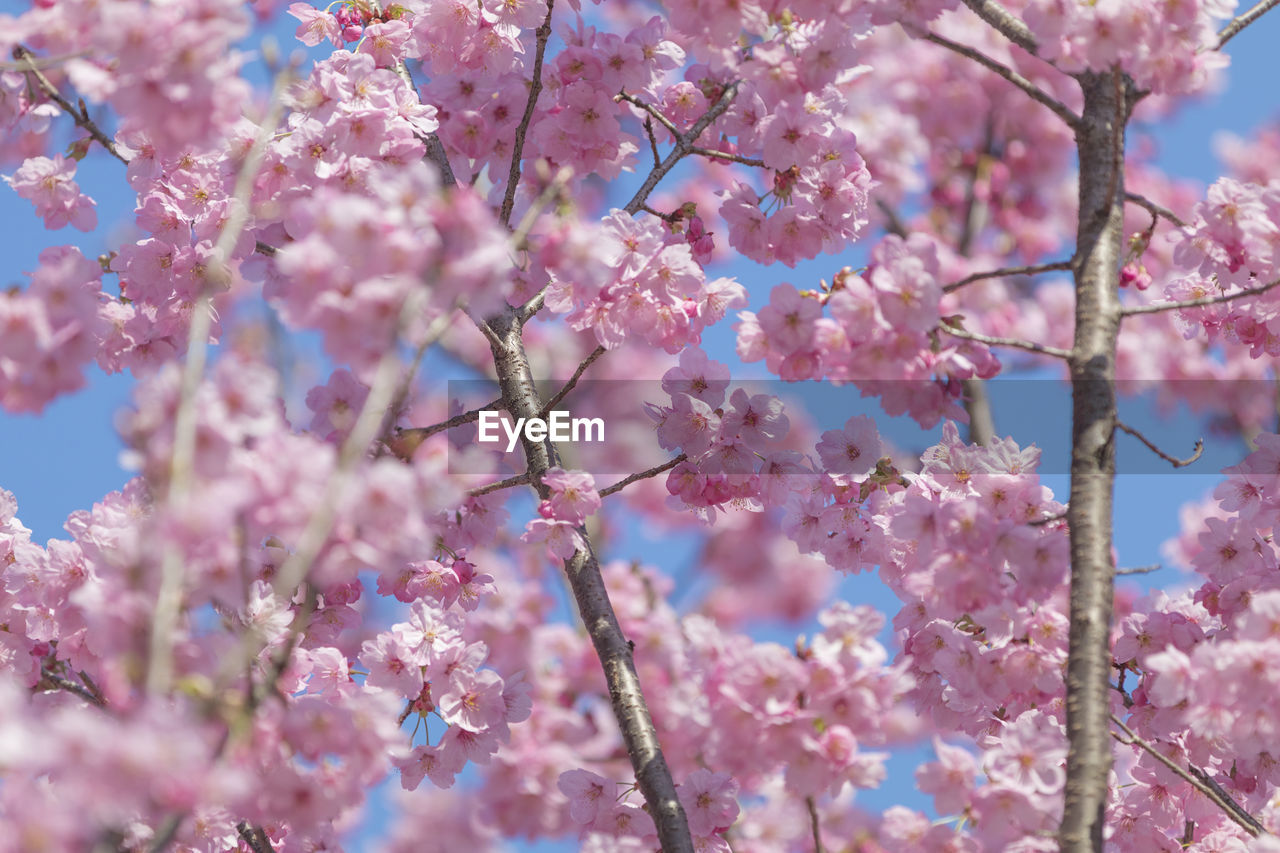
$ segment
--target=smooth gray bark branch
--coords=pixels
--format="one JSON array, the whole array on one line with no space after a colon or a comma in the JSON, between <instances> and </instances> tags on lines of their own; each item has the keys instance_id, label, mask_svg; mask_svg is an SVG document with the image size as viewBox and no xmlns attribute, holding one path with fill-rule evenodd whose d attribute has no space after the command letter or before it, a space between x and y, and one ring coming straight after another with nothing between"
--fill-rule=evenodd
<instances>
[{"instance_id":1,"label":"smooth gray bark branch","mask_svg":"<svg viewBox=\"0 0 1280 853\"><path fill-rule=\"evenodd\" d=\"M1127 81L1116 71L1108 74L1084 73L1078 77L1084 93L1084 109L1076 131L1079 160L1079 218L1075 274L1076 296L1074 343L1070 360L1073 402L1071 479L1068 515L1071 561L1069 653L1066 680L1066 719L1069 744L1064 812L1059 832L1061 853L1101 853L1112 757L1109 702L1110 647L1109 638L1113 609L1112 519L1117 412L1115 382L1116 349L1120 325L1119 272L1123 259L1124 178L1123 173L1124 128L1130 110Z\"/></svg>"},{"instance_id":2,"label":"smooth gray bark branch","mask_svg":"<svg viewBox=\"0 0 1280 853\"><path fill-rule=\"evenodd\" d=\"M677 797L675 784L659 744L656 730L643 696L630 646L621 629L607 592L596 556L585 530L579 529L586 544L565 562L564 568L574 595L580 616L603 667L615 715L640 788L657 829L663 853L694 853L686 815ZM514 309L510 309L487 322L492 332L491 349L506 410L515 418L537 418L544 409L532 376L522 336L522 322ZM522 438L529 479L542 499L549 498L549 490L541 481L547 469L559 465L558 453L552 441L532 442Z\"/></svg>"},{"instance_id":3,"label":"smooth gray bark branch","mask_svg":"<svg viewBox=\"0 0 1280 853\"><path fill-rule=\"evenodd\" d=\"M1037 54L1037 45L1033 35L1022 21L994 0L964 0L965 5L987 23L1015 44L1033 54Z\"/></svg>"},{"instance_id":4,"label":"smooth gray bark branch","mask_svg":"<svg viewBox=\"0 0 1280 853\"><path fill-rule=\"evenodd\" d=\"M1251 8L1231 21L1219 32L1216 49L1220 50L1233 38L1246 27L1272 8L1277 5L1280 0L1261 0Z\"/></svg>"}]
</instances>

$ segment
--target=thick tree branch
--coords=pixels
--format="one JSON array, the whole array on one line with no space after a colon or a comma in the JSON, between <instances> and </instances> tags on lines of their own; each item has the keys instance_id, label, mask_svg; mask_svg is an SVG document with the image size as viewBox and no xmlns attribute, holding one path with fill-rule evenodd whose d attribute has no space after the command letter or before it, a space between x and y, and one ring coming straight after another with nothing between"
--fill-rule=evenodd
<instances>
[{"instance_id":1,"label":"thick tree branch","mask_svg":"<svg viewBox=\"0 0 1280 853\"><path fill-rule=\"evenodd\" d=\"M662 753L655 728L642 692L630 647L618 623L589 536L583 531L585 546L566 561L564 567L583 623L602 664L615 715L640 788L657 829L659 842L664 853L692 853L693 847L686 816L676 794L674 781ZM522 324L515 310L511 308L486 323L495 335L491 347L506 409L516 418L538 417L543 410L532 376L522 337ZM560 463L554 443L523 440L528 477L542 499L550 496L541 479L548 469Z\"/></svg>"},{"instance_id":2,"label":"thick tree branch","mask_svg":"<svg viewBox=\"0 0 1280 853\"><path fill-rule=\"evenodd\" d=\"M1224 303L1262 294L1280 285L1280 278L1267 284L1255 288L1242 290L1219 295L1165 303L1156 303L1141 305L1127 306L1123 308L1121 313L1122 317L1190 308L1202 307Z\"/></svg>"},{"instance_id":3,"label":"thick tree branch","mask_svg":"<svg viewBox=\"0 0 1280 853\"><path fill-rule=\"evenodd\" d=\"M1107 74L1084 73L1078 78L1084 93L1084 111L1076 131L1079 160L1079 219L1075 271L1076 298L1074 343L1070 358L1073 403L1071 481L1068 511L1071 563L1069 650L1066 677L1066 717L1069 746L1064 811L1058 839L1062 853L1102 853L1105 809L1112 761L1109 718L1110 630L1113 606L1112 517L1115 467L1114 434L1117 417L1115 366L1120 319L1119 272L1122 260L1124 198L1123 165L1124 128L1130 109L1118 71Z\"/></svg>"},{"instance_id":4,"label":"thick tree branch","mask_svg":"<svg viewBox=\"0 0 1280 853\"><path fill-rule=\"evenodd\" d=\"M123 163L128 164L129 160L120 153L114 141L104 133L90 117L82 100L76 107L65 98L40 69L39 60L25 47L20 45L12 49L12 54L20 69L35 79L40 89L63 110L72 117L76 124L86 131L93 139L101 144L110 154Z\"/></svg>"},{"instance_id":5,"label":"thick tree branch","mask_svg":"<svg viewBox=\"0 0 1280 853\"><path fill-rule=\"evenodd\" d=\"M955 52L972 60L994 72L1052 111L1070 127L1075 129L1080 121L1080 117L1071 112L1065 105L1055 99L1019 73L972 48L947 39L934 33L925 33L925 39Z\"/></svg>"},{"instance_id":6,"label":"thick tree branch","mask_svg":"<svg viewBox=\"0 0 1280 853\"><path fill-rule=\"evenodd\" d=\"M1117 419L1116 424L1117 428L1141 441L1145 446L1162 459L1168 462L1175 468L1179 468L1187 466L1199 459L1203 452L1204 444L1203 439L1197 439L1192 457L1185 459L1179 459L1164 452L1140 432Z\"/></svg>"},{"instance_id":7,"label":"thick tree branch","mask_svg":"<svg viewBox=\"0 0 1280 853\"><path fill-rule=\"evenodd\" d=\"M423 141L426 147L426 158L436 165L441 174L442 182L445 187L457 186L457 180L449 161L447 153L438 134L433 132L425 137ZM402 60L395 64L394 70L408 86L411 91L417 94L418 90L406 63Z\"/></svg>"},{"instance_id":8,"label":"thick tree branch","mask_svg":"<svg viewBox=\"0 0 1280 853\"><path fill-rule=\"evenodd\" d=\"M675 467L687 459L687 455L683 453L667 462L644 471L632 474L620 481L598 492L602 498L619 492L632 483L658 475Z\"/></svg>"},{"instance_id":9,"label":"thick tree branch","mask_svg":"<svg viewBox=\"0 0 1280 853\"><path fill-rule=\"evenodd\" d=\"M1037 54L1038 47L1031 32L1022 21L994 0L964 0L965 5L982 19L1012 42L1032 54Z\"/></svg>"},{"instance_id":10,"label":"thick tree branch","mask_svg":"<svg viewBox=\"0 0 1280 853\"><path fill-rule=\"evenodd\" d=\"M506 190L501 207L499 219L503 226L509 225L515 198L520 181L523 150L527 133L543 86L542 79L542 70L547 45L552 31L551 24L555 0L547 0L547 13L544 21L535 32L536 46L530 91L522 118L516 129Z\"/></svg>"},{"instance_id":11,"label":"thick tree branch","mask_svg":"<svg viewBox=\"0 0 1280 853\"><path fill-rule=\"evenodd\" d=\"M1280 0L1262 0L1231 21L1219 31L1216 50L1221 50L1226 44L1246 27L1255 21L1280 2Z\"/></svg>"},{"instance_id":12,"label":"thick tree branch","mask_svg":"<svg viewBox=\"0 0 1280 853\"><path fill-rule=\"evenodd\" d=\"M240 821L237 825L237 832L240 837L253 853L274 853L274 848L261 827L251 827L246 821Z\"/></svg>"}]
</instances>

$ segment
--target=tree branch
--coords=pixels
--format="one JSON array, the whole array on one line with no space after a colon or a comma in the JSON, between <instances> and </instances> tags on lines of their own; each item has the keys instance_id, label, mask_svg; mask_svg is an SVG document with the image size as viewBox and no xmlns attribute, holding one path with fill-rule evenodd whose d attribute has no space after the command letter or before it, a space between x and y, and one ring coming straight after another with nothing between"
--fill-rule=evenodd
<instances>
[{"instance_id":1,"label":"tree branch","mask_svg":"<svg viewBox=\"0 0 1280 853\"><path fill-rule=\"evenodd\" d=\"M1201 307L1224 303L1264 293L1280 285L1280 278L1263 286L1220 295L1165 303L1154 303L1145 305L1125 306L1121 312L1122 317L1144 314L1149 314L1178 309Z\"/></svg>"},{"instance_id":2,"label":"tree branch","mask_svg":"<svg viewBox=\"0 0 1280 853\"><path fill-rule=\"evenodd\" d=\"M1049 109L1073 129L1077 128L1081 118L1071 112L1067 107L1042 90L1022 75L976 50L933 33L925 33L925 39L953 51L974 61L997 74Z\"/></svg>"},{"instance_id":3,"label":"tree branch","mask_svg":"<svg viewBox=\"0 0 1280 853\"><path fill-rule=\"evenodd\" d=\"M503 226L509 226L512 211L521 176L521 164L526 136L531 122L542 87L542 70L546 49L551 33L551 23L555 0L547 0L547 13L544 21L535 32L536 38L536 47L530 92L522 118L516 130L508 176L508 182L501 207L499 220Z\"/></svg>"},{"instance_id":4,"label":"tree branch","mask_svg":"<svg viewBox=\"0 0 1280 853\"><path fill-rule=\"evenodd\" d=\"M1256 837L1265 831L1261 823L1244 809L1205 773L1197 768L1193 772L1183 768L1159 751L1150 743L1135 733L1115 715L1111 713L1110 720L1123 731L1124 736L1111 731L1111 737L1121 743L1138 747L1145 751L1219 807L1234 822L1243 828L1249 835Z\"/></svg>"},{"instance_id":5,"label":"tree branch","mask_svg":"<svg viewBox=\"0 0 1280 853\"><path fill-rule=\"evenodd\" d=\"M57 675L46 666L41 665L41 680L37 683L36 687L46 687L50 689L59 689L72 694L95 706L102 708L106 707L106 700L100 693L63 676Z\"/></svg>"},{"instance_id":6,"label":"tree branch","mask_svg":"<svg viewBox=\"0 0 1280 853\"><path fill-rule=\"evenodd\" d=\"M937 328L952 336L985 344L989 346L999 346L1019 349L1041 355L1068 360L1073 356L1071 351L1055 347L1039 344L1028 340L989 336L980 333L972 332L944 323Z\"/></svg>"},{"instance_id":7,"label":"tree branch","mask_svg":"<svg viewBox=\"0 0 1280 853\"><path fill-rule=\"evenodd\" d=\"M469 490L467 494L471 497L476 497L520 485L531 483L530 475L526 472L484 486Z\"/></svg>"},{"instance_id":8,"label":"tree branch","mask_svg":"<svg viewBox=\"0 0 1280 853\"><path fill-rule=\"evenodd\" d=\"M1020 275L1033 275L1050 271L1062 271L1071 270L1072 260L1065 260L1050 263L1003 268L972 274L955 282L944 285L942 289L944 293L954 292L970 284L981 280Z\"/></svg>"},{"instance_id":9,"label":"tree branch","mask_svg":"<svg viewBox=\"0 0 1280 853\"><path fill-rule=\"evenodd\" d=\"M671 469L687 459L687 455L683 453L667 462L644 471L632 474L620 481L600 491L598 495L602 498L619 492L632 483L655 476Z\"/></svg>"},{"instance_id":10,"label":"tree branch","mask_svg":"<svg viewBox=\"0 0 1280 853\"><path fill-rule=\"evenodd\" d=\"M451 187L456 186L458 182L450 164L447 153L437 133L433 132L425 137L423 141L426 147L426 158L436 165L441 174L442 182L445 187ZM394 70L408 86L411 91L417 94L418 90L407 64L404 60L400 60L394 65Z\"/></svg>"},{"instance_id":11,"label":"tree branch","mask_svg":"<svg viewBox=\"0 0 1280 853\"><path fill-rule=\"evenodd\" d=\"M86 131L94 140L98 142L113 156L121 162L127 165L129 161L119 151L114 141L105 134L89 116L82 100L77 108L70 103L41 71L37 60L28 48L20 45L13 48L12 54L20 69L35 79L40 89L63 110L72 117L76 124Z\"/></svg>"},{"instance_id":12,"label":"tree branch","mask_svg":"<svg viewBox=\"0 0 1280 853\"><path fill-rule=\"evenodd\" d=\"M1254 6L1231 21L1219 31L1217 44L1214 50L1221 50L1226 44L1246 27L1255 21L1277 4L1280 0L1261 0Z\"/></svg>"},{"instance_id":13,"label":"tree branch","mask_svg":"<svg viewBox=\"0 0 1280 853\"><path fill-rule=\"evenodd\" d=\"M236 827L238 834L253 853L274 853L274 849L261 827L251 827L246 821L240 821Z\"/></svg>"},{"instance_id":14,"label":"tree branch","mask_svg":"<svg viewBox=\"0 0 1280 853\"><path fill-rule=\"evenodd\" d=\"M1204 444L1202 439L1196 439L1193 455L1186 459L1179 459L1164 452L1148 439L1139 431L1129 426L1117 419L1116 424L1117 428L1141 441L1147 448L1164 460L1168 462L1175 468L1186 467L1199 459L1203 452Z\"/></svg>"},{"instance_id":15,"label":"tree branch","mask_svg":"<svg viewBox=\"0 0 1280 853\"><path fill-rule=\"evenodd\" d=\"M502 405L500 398L483 407L471 410L452 417L443 422L424 427L396 428L393 435L385 442L394 454L406 462L421 443L431 436L478 420L482 412L492 410Z\"/></svg>"},{"instance_id":16,"label":"tree branch","mask_svg":"<svg viewBox=\"0 0 1280 853\"><path fill-rule=\"evenodd\" d=\"M640 188L624 208L629 213L633 215L643 207L649 195L666 174L685 156L693 150L694 144L705 129L726 111L736 96L739 83L735 81L727 86L715 103L684 134L675 133L676 141L675 146L662 163L652 170Z\"/></svg>"},{"instance_id":17,"label":"tree branch","mask_svg":"<svg viewBox=\"0 0 1280 853\"><path fill-rule=\"evenodd\" d=\"M814 853L827 853L822 841L819 816L817 810L815 800L813 796L807 796L805 800L810 821L811 828L814 846Z\"/></svg>"},{"instance_id":18,"label":"tree branch","mask_svg":"<svg viewBox=\"0 0 1280 853\"><path fill-rule=\"evenodd\" d=\"M539 415L543 418L571 392L587 369L607 351L603 346L597 346L581 363L567 382L545 405Z\"/></svg>"},{"instance_id":19,"label":"tree branch","mask_svg":"<svg viewBox=\"0 0 1280 853\"><path fill-rule=\"evenodd\" d=\"M590 537L583 531L583 545L563 564L582 619L604 671L613 709L642 794L656 826L659 844L665 853L694 853L687 819L676 793L674 781L667 765L639 681L630 645L622 632L608 595ZM506 408L516 418L537 417L543 409L532 376L522 337L522 324L514 308L486 322L494 334L491 349ZM527 476L541 498L546 499L551 492L541 481L548 469L560 463L553 441L537 442L522 439L527 462Z\"/></svg>"},{"instance_id":20,"label":"tree branch","mask_svg":"<svg viewBox=\"0 0 1280 853\"><path fill-rule=\"evenodd\" d=\"M982 19L1012 42L1033 55L1037 53L1038 47L1033 35L1022 21L994 0L964 0L965 5Z\"/></svg>"},{"instance_id":21,"label":"tree branch","mask_svg":"<svg viewBox=\"0 0 1280 853\"><path fill-rule=\"evenodd\" d=\"M1061 853L1099 853L1103 848L1104 819L1112 761L1109 715L1111 657L1109 643L1114 597L1114 565L1112 557L1115 461L1114 434L1117 412L1115 376L1120 317L1119 274L1122 258L1124 200L1123 157L1124 128L1129 116L1129 102L1117 70L1104 74L1085 72L1078 77L1084 96L1084 111L1076 131L1079 164L1075 326L1070 362L1072 403L1072 451L1068 519L1071 563L1069 631L1066 677L1066 725L1069 744L1063 810L1058 837Z\"/></svg>"},{"instance_id":22,"label":"tree branch","mask_svg":"<svg viewBox=\"0 0 1280 853\"><path fill-rule=\"evenodd\" d=\"M1132 202L1146 209L1151 215L1154 221L1163 218L1180 228L1186 226L1185 222L1171 210L1139 194L1131 192L1125 192L1126 201Z\"/></svg>"}]
</instances>

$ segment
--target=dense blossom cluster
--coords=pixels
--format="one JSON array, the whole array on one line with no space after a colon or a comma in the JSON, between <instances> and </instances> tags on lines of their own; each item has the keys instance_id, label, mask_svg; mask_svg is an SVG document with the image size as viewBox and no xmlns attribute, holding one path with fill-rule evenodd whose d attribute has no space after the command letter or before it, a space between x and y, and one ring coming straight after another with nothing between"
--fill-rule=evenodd
<instances>
[{"instance_id":1,"label":"dense blossom cluster","mask_svg":"<svg viewBox=\"0 0 1280 853\"><path fill-rule=\"evenodd\" d=\"M738 353L745 362L764 360L768 369L785 380L827 379L857 384L865 395L878 395L889 415L907 413L929 428L943 417L964 416L957 404L962 379L991 377L999 371L999 363L986 346L944 335L939 307L942 294L936 250L933 241L921 234L906 240L890 235L875 247L864 275L844 268L820 291L801 293L788 283L774 287L769 304L758 313L742 312L738 332Z\"/></svg>"},{"instance_id":2,"label":"dense blossom cluster","mask_svg":"<svg viewBox=\"0 0 1280 853\"><path fill-rule=\"evenodd\" d=\"M66 538L35 542L13 495L0 489L0 851L174 849L187 853L342 850L369 794L391 774L401 782L386 850L499 850L499 837L576 838L593 853L656 850L661 820L643 802L617 712L618 671L634 666L697 851L1050 851L1064 806L1071 543L1065 508L1040 481L1038 448L960 440L965 384L1002 370L987 341L1021 338L1066 350L1072 290L1060 281L1033 288L1024 264L1066 274L1075 224L1077 71L1122 72L1152 117L1223 67L1216 25L1235 10L1231 0L1010 0L999 28L952 0L637 3L467 0L252 4L260 19L289 14L299 42L324 54L268 103L241 76L248 10L227 0L39 0L0 27L0 150L8 185L49 229L97 230L100 206L79 187L100 158L136 196L131 223L96 261L69 245L44 250L24 285L0 294L0 408L33 413L83 385L86 365L135 374L133 405L117 422L135 478L65 521ZM1263 432L1172 549L1204 578L1194 592L1117 597L1112 711L1121 726L1106 831L1114 850L1273 851L1192 783L1208 778L1266 831L1280 830L1276 733L1280 438ZM1227 148L1235 175L1201 191L1162 176L1136 151L1124 183L1190 217L1169 239L1157 205L1128 209L1122 288L1129 308L1260 290L1252 296L1129 317L1115 359L1121 379L1263 379L1277 345L1279 183L1265 183L1278 144L1269 132ZM496 403L511 415L543 377L661 378L661 391L608 448L563 448L537 467L465 447L479 412L445 408L437 380L447 357L504 385ZM924 454L897 451L870 416L820 418L731 377L713 328L737 310L736 354L784 381L847 383L942 435ZM845 267L813 289L716 274L725 254L792 268L876 230L862 268ZM856 799L888 778L890 750L932 742L915 783L943 819L900 805L869 814ZM316 335L329 363L301 386L269 358L254 317L267 309L288 335ZM1256 430L1270 404L1238 388L1169 383L1160 402L1227 402L1231 427ZM676 580L644 559L619 559L631 534L650 527L692 547L694 570ZM895 614L830 598L837 582L874 572L900 602ZM571 400L609 408L635 389L615 381ZM783 644L757 636L767 620L810 628ZM669 462L626 480L603 474L637 468L656 444ZM564 621L566 572L586 628ZM1006 72L975 78L966 49ZM539 501L510 500L510 485L535 487Z\"/></svg>"}]
</instances>

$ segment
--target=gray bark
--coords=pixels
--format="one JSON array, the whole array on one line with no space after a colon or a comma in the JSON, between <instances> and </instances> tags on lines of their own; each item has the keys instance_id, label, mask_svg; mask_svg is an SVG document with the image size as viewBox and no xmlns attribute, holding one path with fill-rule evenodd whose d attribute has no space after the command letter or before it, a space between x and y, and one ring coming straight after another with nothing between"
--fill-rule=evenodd
<instances>
[{"instance_id":1,"label":"gray bark","mask_svg":"<svg viewBox=\"0 0 1280 853\"><path fill-rule=\"evenodd\" d=\"M1073 413L1071 477L1069 512L1071 567L1070 620L1066 715L1069 744L1064 813L1058 834L1062 853L1101 853L1104 817L1112 759L1109 715L1110 631L1113 608L1112 512L1115 467L1114 432L1116 427L1115 360L1121 313L1118 286L1122 257L1122 222L1124 198L1123 153L1124 127L1131 107L1128 81L1117 71L1106 74L1084 73L1079 78L1084 94L1084 110L1076 134L1079 156L1079 226L1074 271L1076 290L1075 329L1071 363Z\"/></svg>"},{"instance_id":2,"label":"gray bark","mask_svg":"<svg viewBox=\"0 0 1280 853\"><path fill-rule=\"evenodd\" d=\"M564 566L582 620L603 667L614 712L640 788L656 826L663 853L691 853L694 849L684 810L677 797L675 784L660 747L657 734L641 689L630 646L621 629L608 596L597 558L584 528L580 530L587 547L576 551ZM513 418L541 417L542 404L532 377L522 337L522 324L512 309L488 322L494 334L490 342L505 407ZM541 482L546 471L560 462L553 442L532 443L522 438L529 474L541 498L548 498L549 490Z\"/></svg>"}]
</instances>

